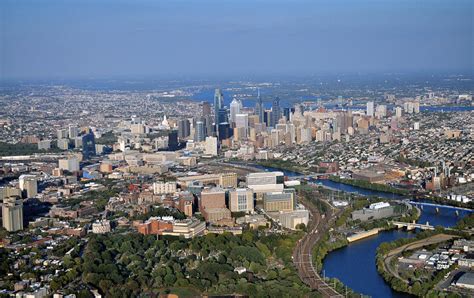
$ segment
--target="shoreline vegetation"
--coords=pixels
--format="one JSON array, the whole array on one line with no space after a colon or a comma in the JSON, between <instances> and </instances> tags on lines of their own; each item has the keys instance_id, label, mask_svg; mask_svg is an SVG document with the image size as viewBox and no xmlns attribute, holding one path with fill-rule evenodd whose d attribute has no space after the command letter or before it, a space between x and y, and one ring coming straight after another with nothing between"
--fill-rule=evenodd
<instances>
[{"instance_id":1,"label":"shoreline vegetation","mask_svg":"<svg viewBox=\"0 0 474 298\"><path fill-rule=\"evenodd\" d=\"M438 293L433 288L445 275L454 268L451 268L439 271L428 281L419 282L419 280L407 281L393 275L386 266L387 258L392 258L403 252L412 250L431 245L449 241L454 238L464 234L459 231L448 230L441 228L437 228L433 231L423 231L419 233L413 238L403 238L390 242L383 243L377 248L376 257L376 261L377 271L390 286L395 291L407 293L420 297L424 297L428 295L430 297L438 297ZM392 266L390 261L388 266Z\"/></svg>"},{"instance_id":2,"label":"shoreline vegetation","mask_svg":"<svg viewBox=\"0 0 474 298\"><path fill-rule=\"evenodd\" d=\"M341 178L337 176L333 175L329 176L330 181L341 183L358 187L370 190L383 192L396 194L401 195L405 195L409 194L409 192L405 190L396 188L388 185L382 184L373 183L366 181L362 180L350 179Z\"/></svg>"}]
</instances>

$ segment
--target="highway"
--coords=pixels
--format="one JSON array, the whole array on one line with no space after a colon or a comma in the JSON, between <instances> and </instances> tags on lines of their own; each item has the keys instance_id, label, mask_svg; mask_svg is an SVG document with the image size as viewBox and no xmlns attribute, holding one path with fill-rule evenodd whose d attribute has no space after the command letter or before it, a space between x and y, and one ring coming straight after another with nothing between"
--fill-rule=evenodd
<instances>
[{"instance_id":1,"label":"highway","mask_svg":"<svg viewBox=\"0 0 474 298\"><path fill-rule=\"evenodd\" d=\"M310 212L311 218L308 224L308 232L297 244L293 253L293 261L298 271L298 273L302 281L310 287L310 288L319 292L325 297L345 297L340 294L323 280L313 266L312 257L311 253L314 246L320 239L323 234L332 224L339 213L332 209L327 213L325 217L322 217L314 205L300 200Z\"/></svg>"}]
</instances>

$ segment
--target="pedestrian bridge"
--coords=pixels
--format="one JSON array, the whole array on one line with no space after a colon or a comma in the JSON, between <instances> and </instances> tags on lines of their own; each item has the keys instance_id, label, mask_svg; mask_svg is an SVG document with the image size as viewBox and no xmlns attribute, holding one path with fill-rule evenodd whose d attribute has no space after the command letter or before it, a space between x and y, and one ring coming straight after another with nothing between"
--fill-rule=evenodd
<instances>
[{"instance_id":1,"label":"pedestrian bridge","mask_svg":"<svg viewBox=\"0 0 474 298\"><path fill-rule=\"evenodd\" d=\"M433 230L436 228L427 222L425 223L427 224L411 223L401 222L393 221L392 224L395 225L398 229L405 228L407 229L405 230L413 230L417 228L423 230Z\"/></svg>"}]
</instances>

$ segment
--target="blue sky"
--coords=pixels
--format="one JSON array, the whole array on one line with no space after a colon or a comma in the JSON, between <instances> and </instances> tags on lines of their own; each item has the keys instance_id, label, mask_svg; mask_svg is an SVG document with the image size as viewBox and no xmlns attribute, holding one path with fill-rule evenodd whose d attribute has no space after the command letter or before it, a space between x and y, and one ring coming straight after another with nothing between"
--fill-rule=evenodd
<instances>
[{"instance_id":1,"label":"blue sky","mask_svg":"<svg viewBox=\"0 0 474 298\"><path fill-rule=\"evenodd\" d=\"M474 10L472 1L447 0L407 1L364 0L360 1L284 1L242 0L238 1L214 0L189 1L93 0L45 0L41 1L1 0L0 5L0 77L5 78L78 78L83 77L205 75L312 74L346 72L464 72L473 70Z\"/></svg>"}]
</instances>

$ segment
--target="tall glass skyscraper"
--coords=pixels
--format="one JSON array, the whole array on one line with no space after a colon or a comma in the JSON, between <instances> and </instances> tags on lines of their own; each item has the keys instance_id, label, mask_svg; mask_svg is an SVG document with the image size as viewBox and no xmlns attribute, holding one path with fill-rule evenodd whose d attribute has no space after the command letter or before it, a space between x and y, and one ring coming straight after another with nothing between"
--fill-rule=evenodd
<instances>
[{"instance_id":1,"label":"tall glass skyscraper","mask_svg":"<svg viewBox=\"0 0 474 298\"><path fill-rule=\"evenodd\" d=\"M260 89L258 89L257 101L256 103L255 112L256 114L259 118L259 122L262 123L264 122L264 109L262 99L260 93Z\"/></svg>"},{"instance_id":2,"label":"tall glass skyscraper","mask_svg":"<svg viewBox=\"0 0 474 298\"><path fill-rule=\"evenodd\" d=\"M275 127L281 117L281 114L280 101L279 97L276 97L273 102L272 107L272 115L270 123L270 126Z\"/></svg>"},{"instance_id":3,"label":"tall glass skyscraper","mask_svg":"<svg viewBox=\"0 0 474 298\"><path fill-rule=\"evenodd\" d=\"M216 131L219 123L219 110L223 108L224 106L224 97L222 92L220 89L216 89L215 91L214 98L214 118L216 127Z\"/></svg>"},{"instance_id":4,"label":"tall glass skyscraper","mask_svg":"<svg viewBox=\"0 0 474 298\"><path fill-rule=\"evenodd\" d=\"M87 159L91 157L96 155L95 141L94 134L91 132L82 136L82 150L84 159Z\"/></svg>"}]
</instances>

